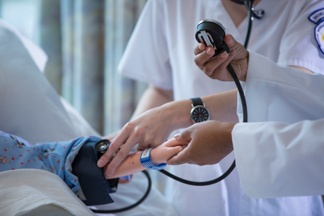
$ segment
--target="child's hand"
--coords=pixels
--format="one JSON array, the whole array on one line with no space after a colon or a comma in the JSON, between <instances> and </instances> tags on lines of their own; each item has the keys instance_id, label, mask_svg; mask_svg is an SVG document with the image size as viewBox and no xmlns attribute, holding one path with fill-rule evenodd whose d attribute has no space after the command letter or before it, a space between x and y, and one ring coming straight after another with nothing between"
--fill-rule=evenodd
<instances>
[{"instance_id":1,"label":"child's hand","mask_svg":"<svg viewBox=\"0 0 324 216\"><path fill-rule=\"evenodd\" d=\"M163 143L157 147L151 150L151 160L154 164L158 164L165 163L171 158L173 157L183 150L188 143L188 142L176 140L175 138L172 138L167 141Z\"/></svg>"},{"instance_id":2,"label":"child's hand","mask_svg":"<svg viewBox=\"0 0 324 216\"><path fill-rule=\"evenodd\" d=\"M173 165L184 164L184 163L200 165L208 165L217 163L230 153L233 149L231 133L235 124L236 123L225 122L221 122L211 120L195 124L185 129L179 134L174 138L179 142L188 142L185 149L169 160L167 164Z\"/></svg>"}]
</instances>

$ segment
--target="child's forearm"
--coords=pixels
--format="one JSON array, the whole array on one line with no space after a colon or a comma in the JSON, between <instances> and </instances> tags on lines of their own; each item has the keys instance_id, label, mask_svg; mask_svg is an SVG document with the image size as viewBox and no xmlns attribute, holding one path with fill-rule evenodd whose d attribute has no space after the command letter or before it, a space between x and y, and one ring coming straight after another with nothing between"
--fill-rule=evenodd
<instances>
[{"instance_id":1,"label":"child's forearm","mask_svg":"<svg viewBox=\"0 0 324 216\"><path fill-rule=\"evenodd\" d=\"M146 168L141 165L140 158L142 152L140 151L141 152L136 152L127 156L125 159L116 169L113 175L112 175L106 178L108 179L112 179L133 174L137 172L139 172L145 170Z\"/></svg>"},{"instance_id":2,"label":"child's forearm","mask_svg":"<svg viewBox=\"0 0 324 216\"><path fill-rule=\"evenodd\" d=\"M173 138L158 146L150 151L145 150L151 155L149 157L152 164L156 165L155 169L159 169L157 167L164 163L165 163L172 157L179 153L182 149L182 145L187 144L183 142L182 143ZM107 179L111 179L136 173L137 172L142 171L146 169L141 163L141 157L142 151L139 151L129 155L125 159L116 169L114 173L110 176L106 176Z\"/></svg>"}]
</instances>

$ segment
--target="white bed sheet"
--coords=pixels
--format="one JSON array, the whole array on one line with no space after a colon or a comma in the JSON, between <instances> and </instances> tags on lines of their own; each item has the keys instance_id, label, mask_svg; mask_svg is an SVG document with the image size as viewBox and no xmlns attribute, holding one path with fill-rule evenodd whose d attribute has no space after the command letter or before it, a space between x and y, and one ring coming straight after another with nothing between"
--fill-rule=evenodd
<instances>
[{"instance_id":1,"label":"white bed sheet","mask_svg":"<svg viewBox=\"0 0 324 216\"><path fill-rule=\"evenodd\" d=\"M74 194L59 177L47 171L32 169L22 169L20 170L14 170L2 172L0 174L1 183L0 186L0 198L1 196L0 209L1 215L11 216L14 215L31 215L35 216L42 215L58 215L63 216L67 215L86 216L92 216L94 215Z\"/></svg>"}]
</instances>

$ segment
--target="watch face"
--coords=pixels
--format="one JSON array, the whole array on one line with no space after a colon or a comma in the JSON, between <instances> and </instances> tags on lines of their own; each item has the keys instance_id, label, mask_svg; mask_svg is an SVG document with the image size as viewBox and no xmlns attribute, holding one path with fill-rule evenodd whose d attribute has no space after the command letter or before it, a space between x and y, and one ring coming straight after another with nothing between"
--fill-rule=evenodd
<instances>
[{"instance_id":1,"label":"watch face","mask_svg":"<svg viewBox=\"0 0 324 216\"><path fill-rule=\"evenodd\" d=\"M196 122L196 123L205 121L209 119L209 113L205 106L197 105L199 106L195 106L191 111L190 116L193 121Z\"/></svg>"}]
</instances>

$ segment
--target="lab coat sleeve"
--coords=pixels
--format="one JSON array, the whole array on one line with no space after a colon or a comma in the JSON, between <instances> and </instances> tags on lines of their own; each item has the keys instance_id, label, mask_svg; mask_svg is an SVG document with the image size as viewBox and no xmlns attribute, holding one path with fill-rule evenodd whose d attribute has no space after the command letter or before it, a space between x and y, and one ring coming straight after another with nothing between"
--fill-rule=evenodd
<instances>
[{"instance_id":1,"label":"lab coat sleeve","mask_svg":"<svg viewBox=\"0 0 324 216\"><path fill-rule=\"evenodd\" d=\"M292 196L315 195L324 194L324 174L323 170L324 164L324 144L322 135L324 130L324 119L313 121L303 121L290 125L286 123L273 122L259 123L240 123L236 125L233 131L233 140L238 172L244 189L246 193L253 197L275 197Z\"/></svg>"},{"instance_id":2,"label":"lab coat sleeve","mask_svg":"<svg viewBox=\"0 0 324 216\"><path fill-rule=\"evenodd\" d=\"M249 69L245 85L245 93L248 106L249 123L237 123L232 132L233 144L237 167L243 188L247 194L253 197L272 197L314 195L324 194L324 159L323 155L324 149L323 133L324 129L324 111L323 87L324 75L311 75L286 67L282 67L255 53L250 52L250 58Z\"/></svg>"}]
</instances>

